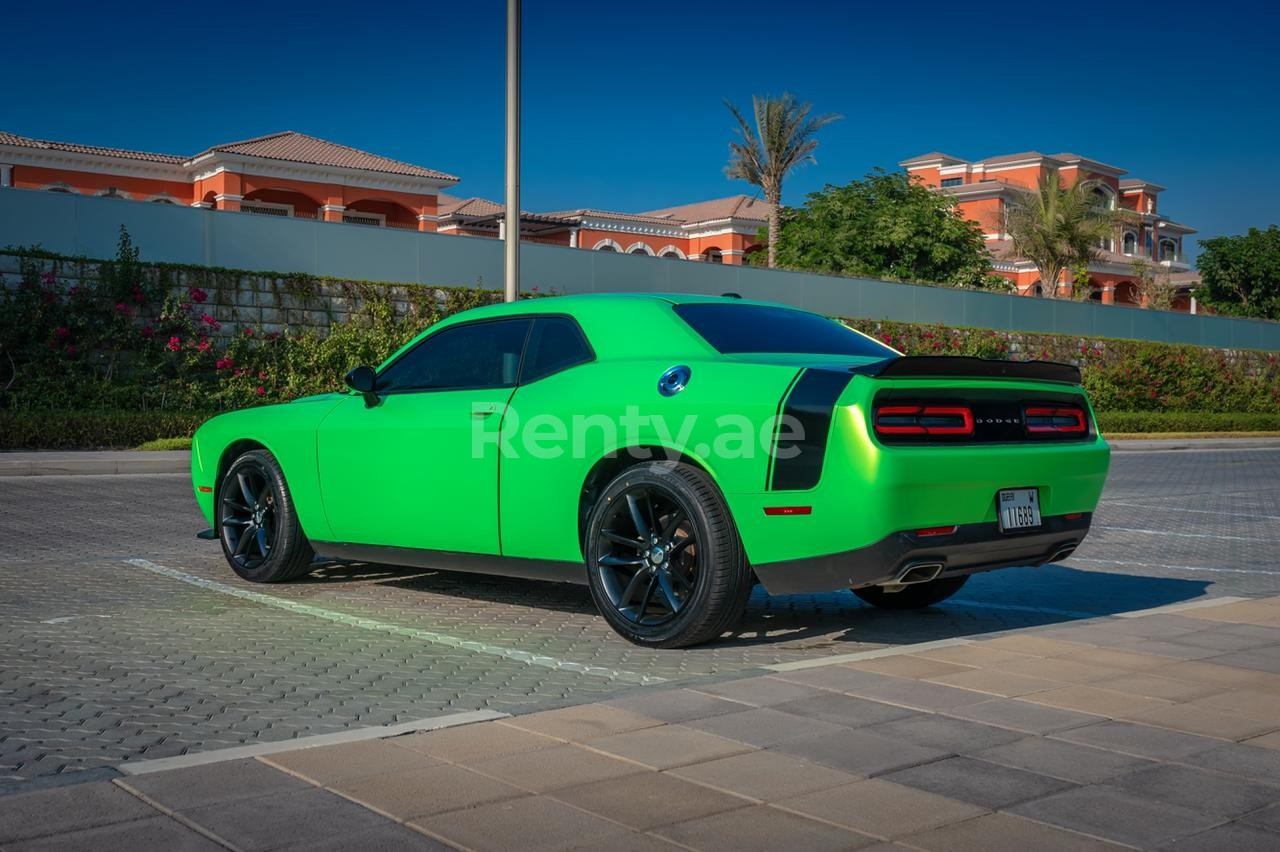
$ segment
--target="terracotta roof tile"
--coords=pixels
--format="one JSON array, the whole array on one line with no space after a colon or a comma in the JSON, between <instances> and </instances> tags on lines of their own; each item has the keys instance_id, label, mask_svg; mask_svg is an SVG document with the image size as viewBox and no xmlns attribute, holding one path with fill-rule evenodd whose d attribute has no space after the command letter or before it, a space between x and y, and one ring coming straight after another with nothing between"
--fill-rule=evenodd
<instances>
[{"instance_id":1,"label":"terracotta roof tile","mask_svg":"<svg viewBox=\"0 0 1280 852\"><path fill-rule=\"evenodd\" d=\"M692 223L735 218L767 222L768 210L766 203L746 194L722 198L644 212L640 216L657 218L684 223Z\"/></svg>"},{"instance_id":2,"label":"terracotta roof tile","mask_svg":"<svg viewBox=\"0 0 1280 852\"><path fill-rule=\"evenodd\" d=\"M181 164L185 158L174 155L134 151L122 149L34 139L0 131L0 144L23 147L62 151L161 163Z\"/></svg>"},{"instance_id":3,"label":"terracotta roof tile","mask_svg":"<svg viewBox=\"0 0 1280 852\"><path fill-rule=\"evenodd\" d=\"M260 158L355 169L400 175L430 178L443 181L458 181L457 177L438 171L402 162L292 131L286 131L256 138L216 145L196 157L215 152L236 154Z\"/></svg>"},{"instance_id":4,"label":"terracotta roof tile","mask_svg":"<svg viewBox=\"0 0 1280 852\"><path fill-rule=\"evenodd\" d=\"M916 156L899 162L899 166L906 166L918 163L940 160L958 164L968 162L960 158L956 157L940 152L935 151Z\"/></svg>"}]
</instances>

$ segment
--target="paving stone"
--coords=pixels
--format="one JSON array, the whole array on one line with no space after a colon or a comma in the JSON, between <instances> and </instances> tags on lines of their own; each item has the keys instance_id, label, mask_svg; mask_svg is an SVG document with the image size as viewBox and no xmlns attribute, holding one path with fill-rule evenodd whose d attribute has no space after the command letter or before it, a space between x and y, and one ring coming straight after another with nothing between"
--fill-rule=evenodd
<instances>
[{"instance_id":1,"label":"paving stone","mask_svg":"<svg viewBox=\"0 0 1280 852\"><path fill-rule=\"evenodd\" d=\"M454 848L410 828L384 821L382 825L352 834L317 841L313 840L300 844L281 847L289 852L403 852L448 852Z\"/></svg>"},{"instance_id":2,"label":"paving stone","mask_svg":"<svg viewBox=\"0 0 1280 852\"><path fill-rule=\"evenodd\" d=\"M841 726L768 708L754 708L749 710L685 722L684 726L757 747L769 746L786 740L843 730Z\"/></svg>"},{"instance_id":3,"label":"paving stone","mask_svg":"<svg viewBox=\"0 0 1280 852\"><path fill-rule=\"evenodd\" d=\"M934 649L918 652L919 656L967 666L982 667L990 667L1001 663L1032 659L1035 655L1020 653L992 646L990 642L976 642L969 644Z\"/></svg>"},{"instance_id":4,"label":"paving stone","mask_svg":"<svg viewBox=\"0 0 1280 852\"><path fill-rule=\"evenodd\" d=\"M883 683L849 690L853 695L922 710L935 711L944 711L988 700L989 696L978 692L925 682L896 679L897 683Z\"/></svg>"},{"instance_id":5,"label":"paving stone","mask_svg":"<svg viewBox=\"0 0 1280 852\"><path fill-rule=\"evenodd\" d=\"M310 788L307 783L284 772L251 759L244 759L126 777L117 782L122 786L139 792L170 810L184 810L239 799L264 796Z\"/></svg>"},{"instance_id":6,"label":"paving stone","mask_svg":"<svg viewBox=\"0 0 1280 852\"><path fill-rule=\"evenodd\" d=\"M1246 739L1275 729L1280 726L1280 699L1277 698L1276 717L1269 721L1263 721L1186 703L1133 714L1129 718L1138 722L1221 739L1236 740Z\"/></svg>"},{"instance_id":7,"label":"paving stone","mask_svg":"<svg viewBox=\"0 0 1280 852\"><path fill-rule=\"evenodd\" d=\"M740 711L742 707L734 702L685 689L642 692L606 702L606 706L618 708L665 722L680 722Z\"/></svg>"},{"instance_id":8,"label":"paving stone","mask_svg":"<svg viewBox=\"0 0 1280 852\"><path fill-rule=\"evenodd\" d=\"M11 795L0 799L0 844L51 834L62 833L103 825L154 816L158 812L124 790L108 782L69 785L49 790Z\"/></svg>"},{"instance_id":9,"label":"paving stone","mask_svg":"<svg viewBox=\"0 0 1280 852\"><path fill-rule=\"evenodd\" d=\"M1182 681L1144 673L1126 673L1114 678L1093 682L1093 686L1125 693L1177 702L1185 702L1220 692L1220 687L1188 681Z\"/></svg>"},{"instance_id":10,"label":"paving stone","mask_svg":"<svg viewBox=\"0 0 1280 852\"><path fill-rule=\"evenodd\" d=\"M697 686L697 691L707 693L753 706L772 706L783 703L817 695L825 695L829 693L816 687L812 687L786 681L773 677L758 677Z\"/></svg>"},{"instance_id":11,"label":"paving stone","mask_svg":"<svg viewBox=\"0 0 1280 852\"><path fill-rule=\"evenodd\" d=\"M1265 722L1270 722L1274 728L1280 728L1280 695L1259 690L1241 689L1221 692L1190 700L1191 705L1234 714Z\"/></svg>"},{"instance_id":12,"label":"paving stone","mask_svg":"<svg viewBox=\"0 0 1280 852\"><path fill-rule=\"evenodd\" d=\"M775 750L857 775L868 777L931 761L949 755L949 750L920 746L900 738L893 738L871 733L863 729L852 729L833 733L790 740L771 747Z\"/></svg>"},{"instance_id":13,"label":"paving stone","mask_svg":"<svg viewBox=\"0 0 1280 852\"><path fill-rule=\"evenodd\" d=\"M966 753L1017 740L1022 736L1019 732L971 721L930 714L923 714L876 725L866 728L867 732L895 739L901 739L918 745L958 754Z\"/></svg>"},{"instance_id":14,"label":"paving stone","mask_svg":"<svg viewBox=\"0 0 1280 852\"><path fill-rule=\"evenodd\" d=\"M819 694L774 705L774 710L847 727L861 727L916 715L916 711L895 705L847 695L825 692Z\"/></svg>"},{"instance_id":15,"label":"paving stone","mask_svg":"<svg viewBox=\"0 0 1280 852\"><path fill-rule=\"evenodd\" d=\"M991 809L1002 808L1015 803L1044 796L1074 786L1069 782L1030 772L966 757L954 757L884 775L882 779Z\"/></svg>"},{"instance_id":16,"label":"paving stone","mask_svg":"<svg viewBox=\"0 0 1280 852\"><path fill-rule=\"evenodd\" d=\"M574 745L564 745L551 748L503 756L469 764L469 768L507 783L535 793L543 793L584 783L618 777L647 770L632 763L610 757Z\"/></svg>"},{"instance_id":17,"label":"paving stone","mask_svg":"<svg viewBox=\"0 0 1280 852\"><path fill-rule=\"evenodd\" d=\"M757 751L667 770L668 774L738 795L766 802L774 801L858 781L860 777L773 751Z\"/></svg>"},{"instance_id":18,"label":"paving stone","mask_svg":"<svg viewBox=\"0 0 1280 852\"><path fill-rule=\"evenodd\" d=\"M1151 670L1148 673L1164 677L1220 686L1228 688L1242 688L1254 686L1258 679L1256 673L1249 670L1197 660L1184 660Z\"/></svg>"},{"instance_id":19,"label":"paving stone","mask_svg":"<svg viewBox=\"0 0 1280 852\"><path fill-rule=\"evenodd\" d=\"M997 699L947 710L947 715L1035 734L1046 734L1103 721L1100 716L1033 704L1014 699Z\"/></svg>"},{"instance_id":20,"label":"paving stone","mask_svg":"<svg viewBox=\"0 0 1280 852\"><path fill-rule=\"evenodd\" d=\"M1186 761L1199 752L1204 752L1222 747L1222 741L1150 726L1120 721L1107 721L1054 733L1051 738L1073 742L1155 760Z\"/></svg>"},{"instance_id":21,"label":"paving stone","mask_svg":"<svg viewBox=\"0 0 1280 852\"><path fill-rule=\"evenodd\" d=\"M851 668L910 679L922 679L963 672L972 671L972 667L908 654L866 660L844 664Z\"/></svg>"},{"instance_id":22,"label":"paving stone","mask_svg":"<svg viewBox=\"0 0 1280 852\"><path fill-rule=\"evenodd\" d=\"M1151 761L1102 749L1041 737L1029 737L1017 741L970 753L973 757L1081 784L1094 783L1153 765Z\"/></svg>"},{"instance_id":23,"label":"paving stone","mask_svg":"<svg viewBox=\"0 0 1280 852\"><path fill-rule=\"evenodd\" d=\"M1153 802L1124 794L1099 786L1077 788L1013 806L1009 809L1011 813L1110 840L1144 848L1160 846L1179 838L1205 830L1221 822L1218 818L1177 806Z\"/></svg>"},{"instance_id":24,"label":"paving stone","mask_svg":"<svg viewBox=\"0 0 1280 852\"><path fill-rule=\"evenodd\" d=\"M157 816L23 841L4 847L11 852L58 852L75 849L90 849L94 852L136 852L140 850L163 850L167 852L220 852L223 847L169 817Z\"/></svg>"},{"instance_id":25,"label":"paving stone","mask_svg":"<svg viewBox=\"0 0 1280 852\"><path fill-rule=\"evenodd\" d=\"M399 820L407 820L504 799L528 796L524 790L478 773L453 765L440 765L419 769L338 781L332 784L332 789L361 804Z\"/></svg>"},{"instance_id":26,"label":"paving stone","mask_svg":"<svg viewBox=\"0 0 1280 852\"><path fill-rule=\"evenodd\" d=\"M1280 731L1271 733L1249 739L1242 742L1243 745L1276 749L1280 749Z\"/></svg>"},{"instance_id":27,"label":"paving stone","mask_svg":"<svg viewBox=\"0 0 1280 852\"><path fill-rule=\"evenodd\" d=\"M1011 634L983 641L982 647L1011 651L1037 657L1051 657L1092 649L1092 645L1084 643L1051 639L1029 634Z\"/></svg>"},{"instance_id":28,"label":"paving stone","mask_svg":"<svg viewBox=\"0 0 1280 852\"><path fill-rule=\"evenodd\" d=\"M875 838L763 805L759 805L655 829L655 833L692 849L730 849L736 852L772 852L779 849L802 849L806 852L817 852L859 849L876 843Z\"/></svg>"},{"instance_id":29,"label":"paving stone","mask_svg":"<svg viewBox=\"0 0 1280 852\"><path fill-rule=\"evenodd\" d=\"M589 842L573 846L571 852L674 852L685 848L650 834L632 833L608 837L596 842Z\"/></svg>"},{"instance_id":30,"label":"paving stone","mask_svg":"<svg viewBox=\"0 0 1280 852\"><path fill-rule=\"evenodd\" d=\"M1146 711L1171 706L1170 702L1084 685L1074 685L1023 696L1020 700L1113 718L1129 716Z\"/></svg>"},{"instance_id":31,"label":"paving stone","mask_svg":"<svg viewBox=\"0 0 1280 852\"><path fill-rule=\"evenodd\" d=\"M479 723L441 730L396 737L386 741L395 746L428 755L441 760L459 762L482 760L506 754L511 754L551 747L558 744L555 739L529 731L501 725L490 725Z\"/></svg>"},{"instance_id":32,"label":"paving stone","mask_svg":"<svg viewBox=\"0 0 1280 852\"><path fill-rule=\"evenodd\" d=\"M546 797L528 797L484 805L415 821L411 823L464 848L477 851L538 850L564 849L581 842L599 842L626 833L626 829L614 823Z\"/></svg>"},{"instance_id":33,"label":"paving stone","mask_svg":"<svg viewBox=\"0 0 1280 852\"><path fill-rule=\"evenodd\" d=\"M677 725L668 725L658 728L649 728L586 741L583 745L623 758L654 769L666 769L748 751L753 747L743 743Z\"/></svg>"},{"instance_id":34,"label":"paving stone","mask_svg":"<svg viewBox=\"0 0 1280 852\"><path fill-rule=\"evenodd\" d=\"M1280 834L1280 803L1272 807L1259 810L1243 817L1242 822Z\"/></svg>"},{"instance_id":35,"label":"paving stone","mask_svg":"<svg viewBox=\"0 0 1280 852\"><path fill-rule=\"evenodd\" d=\"M585 705L518 716L502 721L501 724L526 730L563 740L579 742L604 736L660 725L658 720L618 708L597 704Z\"/></svg>"},{"instance_id":36,"label":"paving stone","mask_svg":"<svg viewBox=\"0 0 1280 852\"><path fill-rule=\"evenodd\" d=\"M866 671L862 671L838 665L831 665L821 667L782 672L772 676L786 681L833 691L849 693L855 691L877 686L890 686L896 683L906 683L903 679Z\"/></svg>"},{"instance_id":37,"label":"paving stone","mask_svg":"<svg viewBox=\"0 0 1280 852\"><path fill-rule=\"evenodd\" d=\"M748 806L749 800L695 784L669 774L646 772L557 791L553 797L566 803L611 820L642 830L648 830L659 826L686 821Z\"/></svg>"},{"instance_id":38,"label":"paving stone","mask_svg":"<svg viewBox=\"0 0 1280 852\"><path fill-rule=\"evenodd\" d=\"M183 816L244 850L259 850L279 846L284 837L296 844L306 844L323 841L377 827L384 821L382 817L324 790L308 789L263 797L223 802L182 812Z\"/></svg>"},{"instance_id":39,"label":"paving stone","mask_svg":"<svg viewBox=\"0 0 1280 852\"><path fill-rule=\"evenodd\" d=\"M981 815L986 811L982 808L879 779L870 779L777 802L777 807L837 824L876 837L893 838L914 834Z\"/></svg>"},{"instance_id":40,"label":"paving stone","mask_svg":"<svg viewBox=\"0 0 1280 852\"><path fill-rule=\"evenodd\" d=\"M1280 787L1255 782L1223 774L1178 765L1163 765L1145 769L1107 781L1102 787L1119 790L1136 797L1173 804L1225 818L1232 818L1280 801Z\"/></svg>"},{"instance_id":41,"label":"paving stone","mask_svg":"<svg viewBox=\"0 0 1280 852\"><path fill-rule=\"evenodd\" d=\"M1240 744L1220 745L1216 748L1201 751L1185 758L1181 762L1197 766L1270 783L1280 785L1280 752L1273 749L1261 748Z\"/></svg>"},{"instance_id":42,"label":"paving stone","mask_svg":"<svg viewBox=\"0 0 1280 852\"><path fill-rule=\"evenodd\" d=\"M1040 849L1062 852L1118 852L1122 847L1051 826L1003 813L992 813L908 837L903 841L913 847L935 852L1023 852Z\"/></svg>"},{"instance_id":43,"label":"paving stone","mask_svg":"<svg viewBox=\"0 0 1280 852\"><path fill-rule=\"evenodd\" d=\"M388 773L393 771L417 769L436 764L438 760L418 751L402 748L384 740L355 742L276 753L258 759L262 762L297 774L317 784L326 785L336 781Z\"/></svg>"},{"instance_id":44,"label":"paving stone","mask_svg":"<svg viewBox=\"0 0 1280 852\"><path fill-rule=\"evenodd\" d=\"M1005 697L1016 697L1059 687L1063 683L1042 678L993 670L970 669L954 674L929 678L929 682Z\"/></svg>"},{"instance_id":45,"label":"paving stone","mask_svg":"<svg viewBox=\"0 0 1280 852\"><path fill-rule=\"evenodd\" d=\"M1094 664L1078 660L1076 653L1056 657L1002 664L994 668L995 671L1032 677L1059 682L1063 684L1085 684L1123 674L1126 670L1121 668Z\"/></svg>"},{"instance_id":46,"label":"paving stone","mask_svg":"<svg viewBox=\"0 0 1280 852\"><path fill-rule=\"evenodd\" d=\"M1274 852L1280 842L1280 835L1254 828L1238 823L1233 823L1216 827L1195 835L1178 840L1166 848L1172 852L1221 852L1226 849L1232 852Z\"/></svg>"}]
</instances>

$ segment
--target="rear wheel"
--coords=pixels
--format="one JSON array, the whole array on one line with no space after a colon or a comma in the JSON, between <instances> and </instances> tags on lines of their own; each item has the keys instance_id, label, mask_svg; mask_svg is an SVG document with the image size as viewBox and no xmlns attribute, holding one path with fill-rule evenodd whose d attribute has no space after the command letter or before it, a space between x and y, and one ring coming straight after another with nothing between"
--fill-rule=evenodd
<instances>
[{"instance_id":1,"label":"rear wheel","mask_svg":"<svg viewBox=\"0 0 1280 852\"><path fill-rule=\"evenodd\" d=\"M215 521L225 557L235 572L244 579L264 583L287 581L308 572L315 554L303 533L281 468L274 455L265 450L251 450L238 457L230 466L220 482L215 501Z\"/></svg>"},{"instance_id":2,"label":"rear wheel","mask_svg":"<svg viewBox=\"0 0 1280 852\"><path fill-rule=\"evenodd\" d=\"M686 647L718 637L739 620L754 583L734 523L718 489L705 473L686 464L646 463L625 469L606 487L589 516L585 549L591 592L598 609L616 632L637 645L664 648Z\"/></svg>"},{"instance_id":3,"label":"rear wheel","mask_svg":"<svg viewBox=\"0 0 1280 852\"><path fill-rule=\"evenodd\" d=\"M854 594L869 604L882 608L904 610L924 608L938 603L952 596L966 583L968 575L956 577L938 579L923 583L906 585L901 590L890 592L882 586L875 586L853 589Z\"/></svg>"}]
</instances>

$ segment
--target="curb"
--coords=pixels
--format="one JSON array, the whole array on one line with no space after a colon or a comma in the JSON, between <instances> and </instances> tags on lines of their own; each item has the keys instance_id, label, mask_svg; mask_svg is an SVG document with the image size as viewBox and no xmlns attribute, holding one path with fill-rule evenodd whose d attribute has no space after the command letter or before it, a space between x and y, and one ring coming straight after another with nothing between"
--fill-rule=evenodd
<instances>
[{"instance_id":1,"label":"curb","mask_svg":"<svg viewBox=\"0 0 1280 852\"><path fill-rule=\"evenodd\" d=\"M186 473L190 471L190 451L84 451L80 452L34 452L0 453L0 477L15 476L140 474Z\"/></svg>"},{"instance_id":2,"label":"curb","mask_svg":"<svg viewBox=\"0 0 1280 852\"><path fill-rule=\"evenodd\" d=\"M1244 449L1265 449L1269 448L1280 449L1280 438L1191 438L1179 439L1175 438L1155 439L1107 439L1113 451L1122 452L1149 451Z\"/></svg>"}]
</instances>

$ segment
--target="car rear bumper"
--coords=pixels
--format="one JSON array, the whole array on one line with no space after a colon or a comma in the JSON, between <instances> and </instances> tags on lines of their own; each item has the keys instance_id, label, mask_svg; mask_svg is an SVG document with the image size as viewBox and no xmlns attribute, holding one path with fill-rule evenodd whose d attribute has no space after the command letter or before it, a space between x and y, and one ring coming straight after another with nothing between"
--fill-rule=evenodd
<instances>
[{"instance_id":1,"label":"car rear bumper","mask_svg":"<svg viewBox=\"0 0 1280 852\"><path fill-rule=\"evenodd\" d=\"M995 522L960 525L949 535L921 537L912 532L894 533L867 547L832 554L754 565L755 573L770 594L794 594L815 593L891 583L912 565L941 563L941 577L957 576L1006 567L1039 565L1065 558L1080 544L1089 529L1092 513L1075 515L1046 516L1040 529L1031 532L1007 534L1000 532Z\"/></svg>"}]
</instances>

